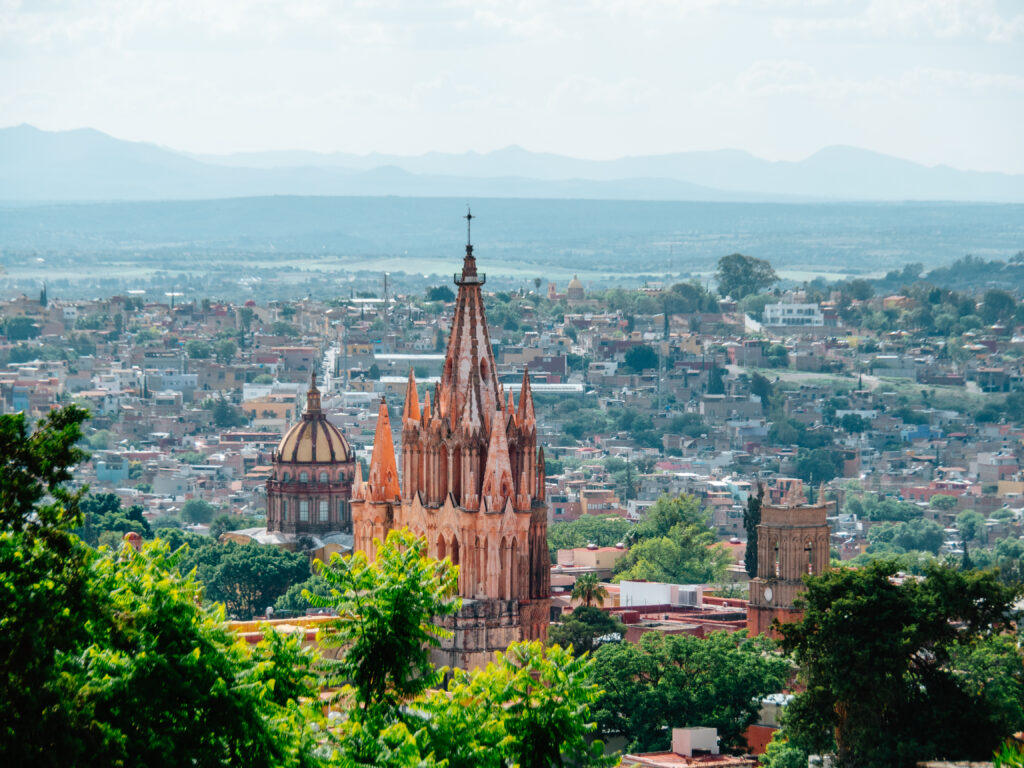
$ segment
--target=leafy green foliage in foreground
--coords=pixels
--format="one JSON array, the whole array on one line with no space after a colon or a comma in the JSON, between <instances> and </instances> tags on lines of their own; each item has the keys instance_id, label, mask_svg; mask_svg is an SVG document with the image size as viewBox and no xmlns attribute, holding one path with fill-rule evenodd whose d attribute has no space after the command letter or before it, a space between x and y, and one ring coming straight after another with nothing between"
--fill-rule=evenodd
<instances>
[{"instance_id":1,"label":"leafy green foliage in foreground","mask_svg":"<svg viewBox=\"0 0 1024 768\"><path fill-rule=\"evenodd\" d=\"M4 669L0 693L0 751L14 765L229 765L306 765L310 749L303 724L318 714L301 708L296 697L316 691L307 684L275 689L276 669L284 651L294 656L302 650L284 643L250 650L226 630L222 608L206 609L199 605L200 586L190 577L181 577L166 543L150 543L140 555L127 546L118 551L92 549L63 529L0 532L0 656ZM281 666L302 681L293 660Z\"/></svg>"},{"instance_id":2,"label":"leafy green foliage in foreground","mask_svg":"<svg viewBox=\"0 0 1024 768\"><path fill-rule=\"evenodd\" d=\"M187 547L172 552L168 541L151 542L139 553L129 547L92 549L72 532L82 521L79 493L65 489L86 412L72 408L57 412L29 437L20 416L0 416L0 437L9 449L0 471L0 752L11 765L289 766L364 765L404 767L444 765L457 739L459 752L476 758L452 765L508 766L607 765L600 742L588 746L584 737L594 729L588 710L600 693L590 679L591 661L556 647L546 651L537 643L515 644L485 671L454 674L450 689L426 690L437 675L427 662L422 640L444 635L429 617L449 611L458 569L422 556L425 544L405 533L393 534L378 549L378 563L336 560L322 572L340 616L328 635L340 640L341 661L332 667L351 683L352 698L365 706L343 707L342 720L328 728L319 700L323 663L299 639L270 632L252 649L228 631L222 606L202 607L202 589L193 572L181 575ZM467 732L467 722L484 726Z\"/></svg>"},{"instance_id":3,"label":"leafy green foliage in foreground","mask_svg":"<svg viewBox=\"0 0 1024 768\"><path fill-rule=\"evenodd\" d=\"M338 672L341 679L351 681L356 701L365 711L377 710L390 717L398 707L436 683L437 676L429 660L429 651L452 634L434 622L435 618L454 615L462 604L457 595L458 569L447 559L439 561L425 556L426 540L404 530L389 532L385 544L378 547L376 561L371 563L365 553L358 551L347 557L332 555L329 565L318 563L318 572L331 588L330 596L324 597L310 593L306 596L313 606L334 608L340 619L319 635L321 647L341 650Z\"/></svg>"}]
</instances>

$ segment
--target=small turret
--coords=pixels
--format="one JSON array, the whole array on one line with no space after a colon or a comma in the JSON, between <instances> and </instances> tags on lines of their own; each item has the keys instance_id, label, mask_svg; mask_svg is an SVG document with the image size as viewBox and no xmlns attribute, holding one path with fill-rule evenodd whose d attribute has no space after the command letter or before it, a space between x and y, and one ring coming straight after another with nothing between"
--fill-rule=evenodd
<instances>
[{"instance_id":1,"label":"small turret","mask_svg":"<svg viewBox=\"0 0 1024 768\"><path fill-rule=\"evenodd\" d=\"M382 397L380 402L369 475L364 496L367 500L379 502L396 500L400 495L397 466L386 400Z\"/></svg>"}]
</instances>

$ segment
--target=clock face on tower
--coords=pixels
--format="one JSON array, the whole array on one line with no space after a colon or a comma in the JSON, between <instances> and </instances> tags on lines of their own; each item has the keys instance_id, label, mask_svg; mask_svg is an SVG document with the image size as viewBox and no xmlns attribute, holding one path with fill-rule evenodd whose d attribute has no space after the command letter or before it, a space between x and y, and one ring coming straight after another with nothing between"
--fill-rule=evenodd
<instances>
[{"instance_id":1,"label":"clock face on tower","mask_svg":"<svg viewBox=\"0 0 1024 768\"><path fill-rule=\"evenodd\" d=\"M765 601L771 601L773 596L773 592L771 587L765 587L763 594Z\"/></svg>"}]
</instances>

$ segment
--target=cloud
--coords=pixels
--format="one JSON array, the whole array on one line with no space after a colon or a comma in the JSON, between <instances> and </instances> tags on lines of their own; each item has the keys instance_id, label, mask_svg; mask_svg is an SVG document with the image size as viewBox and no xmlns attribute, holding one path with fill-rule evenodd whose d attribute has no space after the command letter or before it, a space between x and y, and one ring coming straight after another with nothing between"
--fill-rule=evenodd
<instances>
[{"instance_id":1,"label":"cloud","mask_svg":"<svg viewBox=\"0 0 1024 768\"><path fill-rule=\"evenodd\" d=\"M776 19L772 25L773 33L784 38L840 37L848 40L853 37L911 39L931 38L948 40L965 38L996 42L1009 42L1024 36L1024 12L1005 16L992 0L871 0L867 2L839 2L823 4L821 8L832 13L823 17L804 17L788 16Z\"/></svg>"},{"instance_id":2,"label":"cloud","mask_svg":"<svg viewBox=\"0 0 1024 768\"><path fill-rule=\"evenodd\" d=\"M698 100L740 100L751 97L781 97L792 96L825 101L841 101L855 96L900 99L910 96L932 95L952 100L955 94L976 94L983 91L1010 96L1024 93L1024 76L926 67L913 68L891 76L867 78L851 78L820 74L815 68L805 62L788 60L768 60L756 62L741 72L731 81L714 85L698 94Z\"/></svg>"},{"instance_id":3,"label":"cloud","mask_svg":"<svg viewBox=\"0 0 1024 768\"><path fill-rule=\"evenodd\" d=\"M635 78L623 78L616 80L610 80L577 74L567 77L555 86L550 93L547 102L548 109L554 111L623 112L646 109L660 99L655 89L648 82Z\"/></svg>"}]
</instances>

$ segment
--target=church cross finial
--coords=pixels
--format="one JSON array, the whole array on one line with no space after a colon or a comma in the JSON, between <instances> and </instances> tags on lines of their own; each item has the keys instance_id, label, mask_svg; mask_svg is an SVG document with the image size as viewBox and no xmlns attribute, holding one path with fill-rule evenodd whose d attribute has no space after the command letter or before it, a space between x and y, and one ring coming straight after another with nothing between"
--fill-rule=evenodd
<instances>
[{"instance_id":1,"label":"church cross finial","mask_svg":"<svg viewBox=\"0 0 1024 768\"><path fill-rule=\"evenodd\" d=\"M467 213L464 217L467 221L467 247L471 247L471 221L474 217L471 213L471 209L467 204Z\"/></svg>"}]
</instances>

